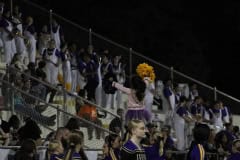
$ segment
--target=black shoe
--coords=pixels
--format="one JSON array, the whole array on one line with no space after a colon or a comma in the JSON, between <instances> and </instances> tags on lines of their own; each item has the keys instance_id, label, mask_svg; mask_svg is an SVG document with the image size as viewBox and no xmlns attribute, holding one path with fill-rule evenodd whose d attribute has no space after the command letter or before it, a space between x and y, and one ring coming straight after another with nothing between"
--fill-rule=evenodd
<instances>
[{"instance_id":1,"label":"black shoe","mask_svg":"<svg viewBox=\"0 0 240 160\"><path fill-rule=\"evenodd\" d=\"M47 108L49 106L45 105L36 105L35 110L36 108L36 111L40 113L44 112Z\"/></svg>"},{"instance_id":2,"label":"black shoe","mask_svg":"<svg viewBox=\"0 0 240 160\"><path fill-rule=\"evenodd\" d=\"M50 120L54 121L56 118L57 117L55 113L54 115L50 116L49 119Z\"/></svg>"},{"instance_id":3,"label":"black shoe","mask_svg":"<svg viewBox=\"0 0 240 160\"><path fill-rule=\"evenodd\" d=\"M47 118L47 123L45 123L49 126L54 126L56 124L55 119L56 119L56 115L53 115Z\"/></svg>"},{"instance_id":4,"label":"black shoe","mask_svg":"<svg viewBox=\"0 0 240 160\"><path fill-rule=\"evenodd\" d=\"M94 137L90 136L89 135L88 140L92 140L92 138Z\"/></svg>"}]
</instances>

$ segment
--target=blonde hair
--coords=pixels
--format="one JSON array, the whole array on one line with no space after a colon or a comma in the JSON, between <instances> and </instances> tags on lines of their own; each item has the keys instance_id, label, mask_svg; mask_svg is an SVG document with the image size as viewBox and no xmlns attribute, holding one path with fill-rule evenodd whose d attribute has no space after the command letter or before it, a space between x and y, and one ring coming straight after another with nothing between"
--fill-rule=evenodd
<instances>
[{"instance_id":1,"label":"blonde hair","mask_svg":"<svg viewBox=\"0 0 240 160\"><path fill-rule=\"evenodd\" d=\"M128 131L132 136L132 130L138 127L138 124L143 123L144 123L142 120L134 119L130 121L129 120L128 127Z\"/></svg>"},{"instance_id":2,"label":"blonde hair","mask_svg":"<svg viewBox=\"0 0 240 160\"><path fill-rule=\"evenodd\" d=\"M64 160L72 160L73 153L74 153L77 146L77 145L81 145L82 144L82 140L81 136L77 133L71 133L69 137L69 147L70 147L67 152L65 158L64 156Z\"/></svg>"},{"instance_id":3,"label":"blonde hair","mask_svg":"<svg viewBox=\"0 0 240 160\"><path fill-rule=\"evenodd\" d=\"M61 142L58 140L52 140L51 142L50 140L48 147L48 151L51 153L55 151L57 151L55 150L61 146Z\"/></svg>"},{"instance_id":4,"label":"blonde hair","mask_svg":"<svg viewBox=\"0 0 240 160\"><path fill-rule=\"evenodd\" d=\"M132 130L138 127L138 124L143 123L144 123L144 121L136 119L134 119L128 122L127 132L125 137L123 141L123 143L125 143L131 138L132 134Z\"/></svg>"},{"instance_id":5,"label":"blonde hair","mask_svg":"<svg viewBox=\"0 0 240 160\"><path fill-rule=\"evenodd\" d=\"M164 144L163 140L164 142L163 138L163 134L159 131L155 131L154 133L153 131L153 137L155 141L159 141L159 154L161 157L164 153ZM157 139L161 137L162 137L162 139Z\"/></svg>"}]
</instances>

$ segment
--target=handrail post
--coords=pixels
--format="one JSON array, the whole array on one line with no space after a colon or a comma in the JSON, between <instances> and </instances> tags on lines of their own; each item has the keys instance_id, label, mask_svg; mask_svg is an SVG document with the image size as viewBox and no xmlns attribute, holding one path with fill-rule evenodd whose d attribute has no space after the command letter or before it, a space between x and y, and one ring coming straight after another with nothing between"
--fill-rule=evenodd
<instances>
[{"instance_id":1,"label":"handrail post","mask_svg":"<svg viewBox=\"0 0 240 160\"><path fill-rule=\"evenodd\" d=\"M59 128L59 121L60 115L59 106L57 106L57 128Z\"/></svg>"},{"instance_id":2,"label":"handrail post","mask_svg":"<svg viewBox=\"0 0 240 160\"><path fill-rule=\"evenodd\" d=\"M7 95L3 98L7 98L6 99L5 101L4 99L6 107L7 109L11 109L12 112L12 107L10 105L11 96L10 95L10 87L7 87L7 91L6 89L7 93ZM6 68L7 82L10 83L10 79L9 66L10 65L6 64Z\"/></svg>"},{"instance_id":3,"label":"handrail post","mask_svg":"<svg viewBox=\"0 0 240 160\"><path fill-rule=\"evenodd\" d=\"M89 28L89 46L92 45L92 30L93 29Z\"/></svg>"},{"instance_id":4,"label":"handrail post","mask_svg":"<svg viewBox=\"0 0 240 160\"><path fill-rule=\"evenodd\" d=\"M132 72L132 48L129 48L129 78L130 76L129 81L130 83L128 84L131 84Z\"/></svg>"},{"instance_id":5,"label":"handrail post","mask_svg":"<svg viewBox=\"0 0 240 160\"><path fill-rule=\"evenodd\" d=\"M10 16L13 17L13 4L12 0L10 0Z\"/></svg>"},{"instance_id":6,"label":"handrail post","mask_svg":"<svg viewBox=\"0 0 240 160\"><path fill-rule=\"evenodd\" d=\"M63 109L66 113L67 111L67 94L65 84L65 72L63 72L63 85L62 83L63 92L64 96L63 94ZM65 123L66 121L67 123L68 117L67 119L67 115L64 115L64 119L63 117Z\"/></svg>"},{"instance_id":7,"label":"handrail post","mask_svg":"<svg viewBox=\"0 0 240 160\"><path fill-rule=\"evenodd\" d=\"M51 8L49 12L49 17L50 29L50 33L52 33L52 14L53 12Z\"/></svg>"},{"instance_id":8,"label":"handrail post","mask_svg":"<svg viewBox=\"0 0 240 160\"><path fill-rule=\"evenodd\" d=\"M217 89L218 88L214 87L214 99L216 102L217 98Z\"/></svg>"},{"instance_id":9,"label":"handrail post","mask_svg":"<svg viewBox=\"0 0 240 160\"><path fill-rule=\"evenodd\" d=\"M172 84L171 88L172 87L173 89L174 79L174 69L175 68L171 67L170 76Z\"/></svg>"}]
</instances>

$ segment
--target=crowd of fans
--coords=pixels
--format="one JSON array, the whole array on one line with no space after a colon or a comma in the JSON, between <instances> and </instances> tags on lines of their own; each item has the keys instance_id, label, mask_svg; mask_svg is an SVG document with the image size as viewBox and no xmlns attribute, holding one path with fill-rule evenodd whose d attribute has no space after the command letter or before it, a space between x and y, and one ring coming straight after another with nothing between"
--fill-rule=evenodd
<instances>
[{"instance_id":1,"label":"crowd of fans","mask_svg":"<svg viewBox=\"0 0 240 160\"><path fill-rule=\"evenodd\" d=\"M84 134L80 131L80 127L87 127L88 140L93 140L93 130L96 129L96 140L104 137L103 154L102 159L107 160L140 160L181 159L168 151L188 151L188 160L198 159L203 160L206 156L205 152L217 153L220 159L232 159L240 153L239 127L233 125L232 115L229 107L219 100L211 103L201 97L195 84L191 87L189 93L182 87L173 85L171 80L166 80L163 85L160 80L156 80L151 67L146 64L140 64L149 70L143 71L141 67L137 67L137 75L132 77L129 87L125 86L126 79L125 70L126 65L121 59L121 55L112 54L108 49L96 50L91 44L85 49L79 47L74 41L69 42L64 38L64 34L60 24L54 18L49 25L45 24L39 32L35 29L33 17L21 14L19 6L14 6L12 14L3 3L0 3L0 26L1 30L0 46L3 52L4 60L9 66L7 72L4 76L1 91L4 98L5 105L9 105L13 100L15 112L23 114L24 124L21 123L21 117L14 115L7 121L0 119L0 141L2 145L20 145L21 147L14 156L15 160L36 159L36 146L47 146L47 159L52 160L62 159L66 160L75 159L88 159L83 148L84 144L83 140ZM59 128L45 137L41 137L41 130L37 123L39 122L45 125L51 126L55 125L56 115L45 116L41 113L49 106L41 104L41 100L52 104L57 91L54 87L61 86L69 92L76 94L112 112L116 112L119 117L113 118L110 114L102 113L93 105L80 99L76 99L76 115L90 122L102 127L101 118L110 119L109 130L116 134L105 135L101 129L72 117L65 126ZM163 126L155 124L152 109L153 104L163 111L165 118ZM125 105L122 99L123 92L127 95L127 101ZM216 159L216 154L208 155L208 159ZM8 85L13 85L16 89L9 89ZM36 96L39 100L29 95ZM16 88L25 92L19 92Z\"/></svg>"}]
</instances>

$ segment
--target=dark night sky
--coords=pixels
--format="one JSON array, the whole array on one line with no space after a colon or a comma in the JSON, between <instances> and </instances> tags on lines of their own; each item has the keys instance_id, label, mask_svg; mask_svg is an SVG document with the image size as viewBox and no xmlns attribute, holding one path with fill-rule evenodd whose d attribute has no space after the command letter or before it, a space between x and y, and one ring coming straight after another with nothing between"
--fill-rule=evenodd
<instances>
[{"instance_id":1,"label":"dark night sky","mask_svg":"<svg viewBox=\"0 0 240 160\"><path fill-rule=\"evenodd\" d=\"M48 8L53 8L55 12L63 16L72 20L86 28L92 27L94 31L115 41L132 48L141 53L148 53L149 57L157 59L162 63L169 66L173 66L182 72L204 82L238 98L240 97L240 93L238 87L240 78L237 78L239 63L238 55L240 51L240 1L232 1L228 0L223 3L212 3L205 1L194 2L185 0L180 2L176 0L161 1L155 3L138 0L134 0L126 2L122 1L90 0L80 1L81 5L75 5L76 1L68 1L67 6L72 9L66 9L66 1L48 0L39 1Z\"/></svg>"}]
</instances>

